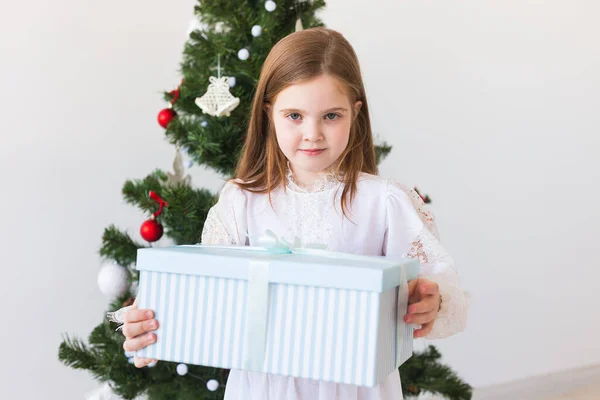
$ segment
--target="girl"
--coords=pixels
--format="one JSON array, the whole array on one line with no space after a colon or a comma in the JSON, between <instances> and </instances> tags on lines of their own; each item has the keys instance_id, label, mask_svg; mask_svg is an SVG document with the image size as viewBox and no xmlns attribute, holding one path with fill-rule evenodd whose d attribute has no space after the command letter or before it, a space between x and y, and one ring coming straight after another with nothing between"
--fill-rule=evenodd
<instances>
[{"instance_id":1,"label":"girl","mask_svg":"<svg viewBox=\"0 0 600 400\"><path fill-rule=\"evenodd\" d=\"M421 277L409 283L410 304L404 321L422 326L414 332L415 337L443 338L465 329L468 304L452 260L440 244L435 223L418 194L395 182L378 177L367 99L356 54L351 46L340 33L322 28L314 28L291 34L276 44L265 61L254 97L246 142L238 167L235 180L229 181L222 190L218 203L209 211L202 234L203 244L256 245L253 238L260 237L268 228L291 243L297 236L304 243L326 244L329 250L368 255L399 255L420 259ZM344 400L397 400L402 398L399 372L393 372L379 387L371 388L231 369L224 399L295 400L299 399ZM154 331L158 326L151 310L139 310L135 304L124 313L125 351L136 351L155 341ZM134 364L141 368L154 360L136 359Z\"/></svg>"}]
</instances>

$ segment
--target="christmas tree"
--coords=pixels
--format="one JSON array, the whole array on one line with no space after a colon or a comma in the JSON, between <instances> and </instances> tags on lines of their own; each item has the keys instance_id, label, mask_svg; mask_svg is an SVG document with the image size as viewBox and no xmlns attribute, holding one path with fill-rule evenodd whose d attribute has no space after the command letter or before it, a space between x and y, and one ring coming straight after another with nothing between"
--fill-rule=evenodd
<instances>
[{"instance_id":1,"label":"christmas tree","mask_svg":"<svg viewBox=\"0 0 600 400\"><path fill-rule=\"evenodd\" d=\"M173 173L156 170L143 179L125 182L122 192L127 202L152 215L141 227L141 234L148 244L137 243L130 235L114 226L108 226L103 234L100 255L109 262L99 273L99 284L104 293L114 299L109 305L110 311L132 304L139 276L135 269L137 249L150 246L164 234L176 244L195 244L200 242L204 222L210 208L217 200L216 195L207 190L192 188L189 177L185 177L181 151L186 153L195 163L204 165L227 177L232 176L244 141L253 92L266 56L276 42L293 31L323 25L315 13L326 4L321 0L281 0L277 2L260 0L203 0L194 7L198 22L185 46L180 70L183 80L177 89L163 94L171 106L159 112L158 121L166 130L166 139L178 149ZM151 368L136 368L132 362L132 355L123 352L124 337L115 324L105 318L92 332L87 343L67 336L60 346L58 359L72 368L87 370L98 380L109 384L113 391L128 400L143 394L151 400L184 399L223 399L228 370L160 361ZM439 393L450 399L470 399L471 388L459 379L451 369L439 363L440 354L431 345L426 351L416 354L400 368L405 396L413 396L423 392ZM390 152L390 147L383 143L377 146L378 162Z\"/></svg>"}]
</instances>

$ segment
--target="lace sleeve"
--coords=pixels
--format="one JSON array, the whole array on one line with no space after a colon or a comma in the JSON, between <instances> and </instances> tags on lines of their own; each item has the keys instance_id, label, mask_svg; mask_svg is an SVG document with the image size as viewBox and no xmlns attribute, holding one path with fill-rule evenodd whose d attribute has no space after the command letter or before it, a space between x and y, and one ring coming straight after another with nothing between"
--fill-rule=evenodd
<instances>
[{"instance_id":1,"label":"lace sleeve","mask_svg":"<svg viewBox=\"0 0 600 400\"><path fill-rule=\"evenodd\" d=\"M204 224L201 240L202 244L215 245L232 245L236 244L232 236L228 231L218 214L217 210L214 207L210 209Z\"/></svg>"},{"instance_id":2,"label":"lace sleeve","mask_svg":"<svg viewBox=\"0 0 600 400\"><path fill-rule=\"evenodd\" d=\"M436 339L448 337L464 330L466 326L467 315L470 301L467 293L460 286L458 275L452 259L436 238L425 226L420 234L414 239L408 252L405 256L407 257L419 259L421 263L420 272L421 276L438 284L442 301L441 308L432 330L425 338L430 339Z\"/></svg>"},{"instance_id":3,"label":"lace sleeve","mask_svg":"<svg viewBox=\"0 0 600 400\"><path fill-rule=\"evenodd\" d=\"M124 322L124 316L127 311L133 308L133 306L131 305L119 309L119 310L107 313L107 317L109 321L114 322L119 324L116 329L117 331L122 330Z\"/></svg>"},{"instance_id":4,"label":"lace sleeve","mask_svg":"<svg viewBox=\"0 0 600 400\"><path fill-rule=\"evenodd\" d=\"M247 241L247 201L245 193L234 183L230 180L223 188L220 193L218 202L210 209L207 215L202 232L201 243L211 245L245 245Z\"/></svg>"},{"instance_id":5,"label":"lace sleeve","mask_svg":"<svg viewBox=\"0 0 600 400\"><path fill-rule=\"evenodd\" d=\"M438 283L442 301L441 308L432 330L425 338L430 339L444 338L460 332L465 329L470 300L469 296L461 287L458 274L453 261L440 242L439 235L434 216L416 192L403 185L390 181L387 190L387 229L384 247L384 254L420 259L420 276Z\"/></svg>"}]
</instances>

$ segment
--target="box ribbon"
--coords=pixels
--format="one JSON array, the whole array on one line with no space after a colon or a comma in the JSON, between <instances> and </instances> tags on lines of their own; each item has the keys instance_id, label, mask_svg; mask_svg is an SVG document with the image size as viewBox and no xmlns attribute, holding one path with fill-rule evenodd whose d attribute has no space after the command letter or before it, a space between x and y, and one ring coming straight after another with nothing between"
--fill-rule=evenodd
<instances>
[{"instance_id":1,"label":"box ribbon","mask_svg":"<svg viewBox=\"0 0 600 400\"><path fill-rule=\"evenodd\" d=\"M246 320L244 337L243 358L242 368L246 370L255 371L262 371L266 351L266 339L268 308L269 284L269 261L258 261L252 260L249 266L249 273L247 299Z\"/></svg>"}]
</instances>

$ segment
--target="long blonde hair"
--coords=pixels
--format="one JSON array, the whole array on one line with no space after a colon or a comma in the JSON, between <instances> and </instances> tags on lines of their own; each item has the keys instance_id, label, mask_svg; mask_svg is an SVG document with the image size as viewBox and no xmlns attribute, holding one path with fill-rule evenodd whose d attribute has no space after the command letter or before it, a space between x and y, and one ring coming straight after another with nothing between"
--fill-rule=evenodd
<instances>
[{"instance_id":1,"label":"long blonde hair","mask_svg":"<svg viewBox=\"0 0 600 400\"><path fill-rule=\"evenodd\" d=\"M278 145L274 127L265 105L273 103L277 95L288 86L326 74L336 78L345 85L352 104L358 101L362 101L362 107L352 122L348 144L337 163L333 166L336 176L341 176L345 184L341 199L341 206L344 213L356 194L358 177L361 172L377 175L377 166L367 101L358 59L350 43L339 32L319 27L293 33L283 38L272 48L263 65L253 101L247 135L240 159L237 166L235 183L244 189L258 193L269 193L285 181L287 170L287 160Z\"/></svg>"}]
</instances>

